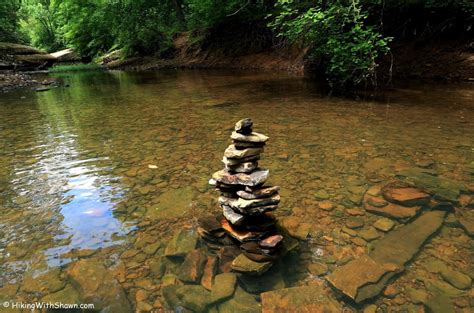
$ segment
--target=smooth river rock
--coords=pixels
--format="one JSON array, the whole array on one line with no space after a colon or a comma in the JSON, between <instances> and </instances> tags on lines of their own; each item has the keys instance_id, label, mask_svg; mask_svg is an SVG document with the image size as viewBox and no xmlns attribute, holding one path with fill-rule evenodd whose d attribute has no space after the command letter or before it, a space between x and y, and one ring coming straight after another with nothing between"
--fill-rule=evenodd
<instances>
[{"instance_id":1,"label":"smooth river rock","mask_svg":"<svg viewBox=\"0 0 474 313\"><path fill-rule=\"evenodd\" d=\"M245 118L240 120L236 123L234 128L236 132L245 135L250 135L252 132L253 121L249 118Z\"/></svg>"},{"instance_id":2,"label":"smooth river rock","mask_svg":"<svg viewBox=\"0 0 474 313\"><path fill-rule=\"evenodd\" d=\"M382 198L372 196L368 193L365 193L363 200L364 208L369 212L380 215L401 220L407 220L417 215L420 210L421 210L421 206L416 206L408 207L393 203L387 202L386 205L378 205L380 199L384 201Z\"/></svg>"},{"instance_id":3,"label":"smooth river rock","mask_svg":"<svg viewBox=\"0 0 474 313\"><path fill-rule=\"evenodd\" d=\"M94 258L82 259L69 265L66 271L70 278L73 286L78 290L85 303L92 303L95 305L94 309L105 312L131 312L132 308L121 286L116 280L112 271L104 266L102 261Z\"/></svg>"},{"instance_id":4,"label":"smooth river rock","mask_svg":"<svg viewBox=\"0 0 474 313\"><path fill-rule=\"evenodd\" d=\"M184 257L188 253L195 249L197 243L198 237L196 232L192 230L180 229L174 235L171 240L168 244L165 250L165 256L170 257Z\"/></svg>"},{"instance_id":5,"label":"smooth river rock","mask_svg":"<svg viewBox=\"0 0 474 313\"><path fill-rule=\"evenodd\" d=\"M224 155L227 159L241 159L261 154L264 150L264 148L252 148L238 149L233 145L229 145L227 149L225 150Z\"/></svg>"},{"instance_id":6,"label":"smooth river rock","mask_svg":"<svg viewBox=\"0 0 474 313\"><path fill-rule=\"evenodd\" d=\"M335 299L328 297L322 287L315 285L310 286L304 286L288 288L265 292L261 294L262 304L262 313L323 313L344 312L342 307Z\"/></svg>"},{"instance_id":7,"label":"smooth river rock","mask_svg":"<svg viewBox=\"0 0 474 313\"><path fill-rule=\"evenodd\" d=\"M244 273L250 275L260 275L267 271L272 265L272 262L256 262L251 260L243 254L238 255L233 261L231 266L232 270L237 272Z\"/></svg>"},{"instance_id":8,"label":"smooth river rock","mask_svg":"<svg viewBox=\"0 0 474 313\"><path fill-rule=\"evenodd\" d=\"M211 177L217 182L229 185L257 186L264 183L267 179L269 174L269 170L263 169L258 169L253 172L249 174L245 173L235 173L233 174L225 170L221 170L216 172Z\"/></svg>"},{"instance_id":9,"label":"smooth river rock","mask_svg":"<svg viewBox=\"0 0 474 313\"><path fill-rule=\"evenodd\" d=\"M402 272L407 264L419 251L428 238L440 228L443 222L446 212L442 211L429 211L422 215L410 224L400 227L389 233L383 238L375 242L369 254L352 261L343 266L336 268L333 273L327 276L327 279L332 286L358 303L378 295L385 287L388 281L398 273Z\"/></svg>"},{"instance_id":10,"label":"smooth river rock","mask_svg":"<svg viewBox=\"0 0 474 313\"><path fill-rule=\"evenodd\" d=\"M413 187L409 187L395 186L388 185L382 189L383 197L387 200L391 202L399 204L405 206L413 206L424 205L428 204L430 200L430 196L429 194L418 189Z\"/></svg>"},{"instance_id":11,"label":"smooth river rock","mask_svg":"<svg viewBox=\"0 0 474 313\"><path fill-rule=\"evenodd\" d=\"M255 132L250 133L252 134L247 135L241 134L237 132L233 131L231 135L231 139L244 142L261 143L265 143L269 138L268 136Z\"/></svg>"},{"instance_id":12,"label":"smooth river rock","mask_svg":"<svg viewBox=\"0 0 474 313\"><path fill-rule=\"evenodd\" d=\"M435 198L446 200L453 202L457 202L459 195L462 191L466 191L466 187L463 183L450 179L437 176L435 174L432 170L420 168L411 168L402 170L397 173L397 176L404 179L408 182L416 186L427 190L433 194Z\"/></svg>"},{"instance_id":13,"label":"smooth river rock","mask_svg":"<svg viewBox=\"0 0 474 313\"><path fill-rule=\"evenodd\" d=\"M280 188L279 186L274 186L270 187L265 187L252 190L249 187L249 190L241 190L237 192L237 195L243 199L248 200L271 197L279 192Z\"/></svg>"},{"instance_id":14,"label":"smooth river rock","mask_svg":"<svg viewBox=\"0 0 474 313\"><path fill-rule=\"evenodd\" d=\"M280 195L275 195L275 196L268 198L255 199L251 200L247 200L240 198L237 199L233 198L229 198L221 196L218 200L220 204L224 206L228 206L240 212L245 213L247 209L253 208L254 207L274 205L278 204L280 201Z\"/></svg>"}]
</instances>

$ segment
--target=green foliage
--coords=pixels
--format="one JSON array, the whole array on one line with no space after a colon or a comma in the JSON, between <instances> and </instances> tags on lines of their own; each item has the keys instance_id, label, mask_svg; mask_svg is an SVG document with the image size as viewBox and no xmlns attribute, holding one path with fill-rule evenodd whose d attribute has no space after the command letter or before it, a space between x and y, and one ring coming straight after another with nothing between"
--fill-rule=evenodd
<instances>
[{"instance_id":1,"label":"green foliage","mask_svg":"<svg viewBox=\"0 0 474 313\"><path fill-rule=\"evenodd\" d=\"M36 47L50 51L56 51L65 47L65 43L61 33L59 32L58 9L54 0L40 0L38 1L23 1L23 2L20 12L21 18L20 25L22 32L28 37L31 44Z\"/></svg>"},{"instance_id":2,"label":"green foliage","mask_svg":"<svg viewBox=\"0 0 474 313\"><path fill-rule=\"evenodd\" d=\"M16 42L21 41L21 36L18 31L19 22L19 18L20 0L0 0L0 42Z\"/></svg>"},{"instance_id":3,"label":"green foliage","mask_svg":"<svg viewBox=\"0 0 474 313\"><path fill-rule=\"evenodd\" d=\"M377 58L389 51L388 44L391 38L385 38L372 26L366 25L367 13L363 11L358 0L347 1L339 0L332 2L325 8L321 5L300 6L300 2L292 0L279 0L276 5L278 9L278 13L274 15L274 20L268 25L278 32L278 36L287 38L292 42L300 42L311 47L311 57L322 62L329 82L333 87L343 89L351 85L363 83L374 79L376 74Z\"/></svg>"},{"instance_id":4,"label":"green foliage","mask_svg":"<svg viewBox=\"0 0 474 313\"><path fill-rule=\"evenodd\" d=\"M101 70L102 68L96 64L92 63L88 63L90 64L82 64L62 65L56 65L49 69L49 72L54 73L75 72L80 71Z\"/></svg>"}]
</instances>

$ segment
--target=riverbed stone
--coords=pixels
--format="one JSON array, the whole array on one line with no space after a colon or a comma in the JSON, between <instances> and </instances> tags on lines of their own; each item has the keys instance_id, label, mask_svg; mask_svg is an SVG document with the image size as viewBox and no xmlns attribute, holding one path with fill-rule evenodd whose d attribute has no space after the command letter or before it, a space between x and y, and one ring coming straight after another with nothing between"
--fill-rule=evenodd
<instances>
[{"instance_id":1,"label":"riverbed stone","mask_svg":"<svg viewBox=\"0 0 474 313\"><path fill-rule=\"evenodd\" d=\"M201 280L201 285L208 290L211 290L214 282L214 278L217 272L218 266L218 259L216 256L212 255L208 255L206 263L204 268L203 273Z\"/></svg>"},{"instance_id":2,"label":"riverbed stone","mask_svg":"<svg viewBox=\"0 0 474 313\"><path fill-rule=\"evenodd\" d=\"M378 295L383 289L388 281L398 273L402 272L406 264L418 253L422 246L429 237L441 227L446 212L442 211L429 211L422 215L410 224L400 227L389 233L383 238L375 242L369 254L361 257L335 269L327 278L331 285L358 303Z\"/></svg>"},{"instance_id":3,"label":"riverbed stone","mask_svg":"<svg viewBox=\"0 0 474 313\"><path fill-rule=\"evenodd\" d=\"M429 293L422 289L416 289L409 286L405 287L405 293L406 295L412 303L417 304L421 304L426 303L429 297Z\"/></svg>"},{"instance_id":4,"label":"riverbed stone","mask_svg":"<svg viewBox=\"0 0 474 313\"><path fill-rule=\"evenodd\" d=\"M405 206L416 206L420 205L422 206L428 204L430 200L430 196L428 193L424 192L419 189L413 187L407 186L401 186L398 182L386 185L382 188L382 192L383 196L387 201Z\"/></svg>"},{"instance_id":5,"label":"riverbed stone","mask_svg":"<svg viewBox=\"0 0 474 313\"><path fill-rule=\"evenodd\" d=\"M372 205L373 202L376 197L374 197L366 193L363 199L364 208L369 212L376 214L382 215L388 217L403 220L407 220L417 215L420 210L421 210L421 206L417 206L407 207L393 203L387 203L387 205L380 207Z\"/></svg>"},{"instance_id":6,"label":"riverbed stone","mask_svg":"<svg viewBox=\"0 0 474 313\"><path fill-rule=\"evenodd\" d=\"M329 268L328 267L325 263L317 262L316 263L312 263L308 265L308 270L312 275L319 276L323 275L327 273Z\"/></svg>"},{"instance_id":7,"label":"riverbed stone","mask_svg":"<svg viewBox=\"0 0 474 313\"><path fill-rule=\"evenodd\" d=\"M251 260L246 256L243 254L241 254L235 258L232 263L232 270L242 273L252 275L260 275L267 271L272 265L272 262L256 262Z\"/></svg>"},{"instance_id":8,"label":"riverbed stone","mask_svg":"<svg viewBox=\"0 0 474 313\"><path fill-rule=\"evenodd\" d=\"M16 294L19 289L20 286L17 284L7 284L0 287L0 302L9 301L15 300L14 299Z\"/></svg>"},{"instance_id":9,"label":"riverbed stone","mask_svg":"<svg viewBox=\"0 0 474 313\"><path fill-rule=\"evenodd\" d=\"M211 297L213 302L219 302L227 299L231 297L234 293L235 288L237 280L237 277L235 273L223 273L216 276L214 282L211 292Z\"/></svg>"},{"instance_id":10,"label":"riverbed stone","mask_svg":"<svg viewBox=\"0 0 474 313\"><path fill-rule=\"evenodd\" d=\"M318 203L318 207L322 210L326 211L330 211L334 209L334 203L331 201L327 200L323 200Z\"/></svg>"},{"instance_id":11,"label":"riverbed stone","mask_svg":"<svg viewBox=\"0 0 474 313\"><path fill-rule=\"evenodd\" d=\"M42 298L42 302L53 303L60 302L70 304L78 304L83 302L84 301L81 296L79 292L73 287L69 285L67 286L61 290L53 293L48 294Z\"/></svg>"},{"instance_id":12,"label":"riverbed stone","mask_svg":"<svg viewBox=\"0 0 474 313\"><path fill-rule=\"evenodd\" d=\"M50 270L45 273L35 276L31 274L27 274L24 278L22 284L21 291L28 293L41 293L45 294L57 292L66 286L66 282L60 278L61 272L59 268L55 268Z\"/></svg>"},{"instance_id":13,"label":"riverbed stone","mask_svg":"<svg viewBox=\"0 0 474 313\"><path fill-rule=\"evenodd\" d=\"M176 295L184 307L191 310L195 312L205 312L207 307L212 303L211 295L210 292L200 285L184 285L176 289Z\"/></svg>"},{"instance_id":14,"label":"riverbed stone","mask_svg":"<svg viewBox=\"0 0 474 313\"><path fill-rule=\"evenodd\" d=\"M472 281L471 277L460 272L452 269L448 267L445 267L439 272L442 278L447 282L456 288L464 290L464 289L468 289L471 287Z\"/></svg>"},{"instance_id":15,"label":"riverbed stone","mask_svg":"<svg viewBox=\"0 0 474 313\"><path fill-rule=\"evenodd\" d=\"M155 218L168 218L181 217L188 211L193 200L194 190L190 187L183 187L169 190L160 195L157 199L157 204L149 208L146 213L149 216Z\"/></svg>"},{"instance_id":16,"label":"riverbed stone","mask_svg":"<svg viewBox=\"0 0 474 313\"><path fill-rule=\"evenodd\" d=\"M198 238L197 234L194 230L180 229L174 235L167 246L165 250L164 255L168 257L175 257L182 258L188 253L195 249L197 242Z\"/></svg>"},{"instance_id":17,"label":"riverbed stone","mask_svg":"<svg viewBox=\"0 0 474 313\"><path fill-rule=\"evenodd\" d=\"M325 295L328 294L323 290L321 286L316 285L293 287L261 293L262 305L262 313L289 313L306 312L319 313L340 312L344 311L342 307L335 299Z\"/></svg>"},{"instance_id":18,"label":"riverbed stone","mask_svg":"<svg viewBox=\"0 0 474 313\"><path fill-rule=\"evenodd\" d=\"M326 190L322 189L320 190L318 190L315 194L316 199L321 200L327 200L331 197L330 196Z\"/></svg>"},{"instance_id":19,"label":"riverbed stone","mask_svg":"<svg viewBox=\"0 0 474 313\"><path fill-rule=\"evenodd\" d=\"M389 231L394 227L395 223L391 220L387 218L379 218L373 225L373 227L384 232L388 232Z\"/></svg>"},{"instance_id":20,"label":"riverbed stone","mask_svg":"<svg viewBox=\"0 0 474 313\"><path fill-rule=\"evenodd\" d=\"M437 313L455 313L456 311L454 306L450 298L443 294L439 293L432 296L424 303L426 308L428 312Z\"/></svg>"},{"instance_id":21,"label":"riverbed stone","mask_svg":"<svg viewBox=\"0 0 474 313\"><path fill-rule=\"evenodd\" d=\"M456 211L456 216L458 221L461 226L469 236L474 237L474 210L472 209L465 209L461 210L459 209L457 210Z\"/></svg>"},{"instance_id":22,"label":"riverbed stone","mask_svg":"<svg viewBox=\"0 0 474 313\"><path fill-rule=\"evenodd\" d=\"M351 217L346 220L346 227L351 228L349 229L354 229L363 227L365 224L364 220L361 218L355 217Z\"/></svg>"},{"instance_id":23,"label":"riverbed stone","mask_svg":"<svg viewBox=\"0 0 474 313\"><path fill-rule=\"evenodd\" d=\"M82 259L69 265L66 271L70 278L73 285L80 293L86 303L94 303L95 309L113 312L130 312L132 308L122 288L115 278L112 271L106 269L101 260L93 258L89 259Z\"/></svg>"},{"instance_id":24,"label":"riverbed stone","mask_svg":"<svg viewBox=\"0 0 474 313\"><path fill-rule=\"evenodd\" d=\"M179 279L185 283L189 283L196 284L200 282L203 272L204 268L207 258L204 252L199 249L195 249L187 254L183 262L180 267L179 272L179 276L178 274Z\"/></svg>"},{"instance_id":25,"label":"riverbed stone","mask_svg":"<svg viewBox=\"0 0 474 313\"><path fill-rule=\"evenodd\" d=\"M441 227L446 213L445 211L428 211L409 224L398 228L395 230L385 235L385 237L377 241L373 245L373 250L370 254L373 259L381 263L393 263L400 267L404 266L409 261L417 254L427 239Z\"/></svg>"},{"instance_id":26,"label":"riverbed stone","mask_svg":"<svg viewBox=\"0 0 474 313\"><path fill-rule=\"evenodd\" d=\"M466 191L466 187L463 183L447 178L436 176L435 172L429 169L419 168L415 167L413 168L403 169L397 173L397 176L414 185L420 188L422 188L432 193L435 198L456 202L461 192Z\"/></svg>"},{"instance_id":27,"label":"riverbed stone","mask_svg":"<svg viewBox=\"0 0 474 313\"><path fill-rule=\"evenodd\" d=\"M358 303L362 301L370 298L380 293L385 286L386 282L397 273L401 271L400 267L389 264L380 264L367 255L361 257L350 262L343 266L336 268L330 275L326 276L327 279L331 285Z\"/></svg>"},{"instance_id":28,"label":"riverbed stone","mask_svg":"<svg viewBox=\"0 0 474 313\"><path fill-rule=\"evenodd\" d=\"M380 237L380 235L374 227L368 227L370 228L363 229L358 232L358 235L366 241L372 241Z\"/></svg>"},{"instance_id":29,"label":"riverbed stone","mask_svg":"<svg viewBox=\"0 0 474 313\"><path fill-rule=\"evenodd\" d=\"M235 288L234 296L228 300L218 305L218 311L224 313L261 313L261 307L259 303L255 298L255 297L248 293L237 285L236 290Z\"/></svg>"}]
</instances>

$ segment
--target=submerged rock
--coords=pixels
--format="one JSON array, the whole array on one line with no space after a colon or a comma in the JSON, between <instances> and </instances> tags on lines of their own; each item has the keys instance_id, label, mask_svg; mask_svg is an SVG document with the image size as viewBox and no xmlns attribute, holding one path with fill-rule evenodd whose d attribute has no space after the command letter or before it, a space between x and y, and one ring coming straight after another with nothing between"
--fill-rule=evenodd
<instances>
[{"instance_id":1,"label":"submerged rock","mask_svg":"<svg viewBox=\"0 0 474 313\"><path fill-rule=\"evenodd\" d=\"M385 199L391 202L399 204L405 206L412 206L425 205L429 203L430 199L430 195L416 188L412 187L389 184L382 189L382 192Z\"/></svg>"},{"instance_id":2,"label":"submerged rock","mask_svg":"<svg viewBox=\"0 0 474 313\"><path fill-rule=\"evenodd\" d=\"M154 207L150 207L147 211L147 215L152 217L165 218L170 218L183 216L188 210L193 200L193 189L190 187L185 187L183 188L172 189L161 194L157 199L158 204Z\"/></svg>"},{"instance_id":3,"label":"submerged rock","mask_svg":"<svg viewBox=\"0 0 474 313\"><path fill-rule=\"evenodd\" d=\"M462 210L457 210L456 215L457 218L461 226L469 236L474 237L474 210L472 209L464 209Z\"/></svg>"},{"instance_id":4,"label":"submerged rock","mask_svg":"<svg viewBox=\"0 0 474 313\"><path fill-rule=\"evenodd\" d=\"M315 285L311 286L305 286L288 288L261 293L262 305L262 313L294 313L301 312L322 313L343 312L343 307L334 299L327 296L325 291L320 286Z\"/></svg>"},{"instance_id":5,"label":"submerged rock","mask_svg":"<svg viewBox=\"0 0 474 313\"><path fill-rule=\"evenodd\" d=\"M395 224L393 221L387 218L381 218L377 220L373 225L376 229L386 232L390 231L394 226Z\"/></svg>"},{"instance_id":6,"label":"submerged rock","mask_svg":"<svg viewBox=\"0 0 474 313\"><path fill-rule=\"evenodd\" d=\"M184 307L195 312L205 312L207 307L212 303L211 295L209 291L208 291L203 287L199 285L186 285L178 287L175 291L177 297Z\"/></svg>"},{"instance_id":7,"label":"submerged rock","mask_svg":"<svg viewBox=\"0 0 474 313\"><path fill-rule=\"evenodd\" d=\"M201 279L207 259L206 255L200 249L196 249L187 254L184 261L180 267L178 276L180 280L186 283L199 283Z\"/></svg>"},{"instance_id":8,"label":"submerged rock","mask_svg":"<svg viewBox=\"0 0 474 313\"><path fill-rule=\"evenodd\" d=\"M236 274L232 273L224 273L216 276L215 279L214 284L211 291L211 297L213 302L219 302L227 299L233 296L237 280Z\"/></svg>"},{"instance_id":9,"label":"submerged rock","mask_svg":"<svg viewBox=\"0 0 474 313\"><path fill-rule=\"evenodd\" d=\"M107 269L99 259L95 259L82 259L74 263L70 264L66 271L69 275L72 281L73 285L75 285L86 303L93 303L96 310L102 310L112 312L130 312L132 309L130 304L122 288L115 278L113 272Z\"/></svg>"},{"instance_id":10,"label":"submerged rock","mask_svg":"<svg viewBox=\"0 0 474 313\"><path fill-rule=\"evenodd\" d=\"M338 268L332 273L326 277L331 285L358 303L377 295L382 291L389 280L398 273L402 272L406 264L418 253L422 246L429 237L441 227L446 212L442 211L429 211L421 216L410 224L400 227L389 233L383 238L375 242L371 252Z\"/></svg>"},{"instance_id":11,"label":"submerged rock","mask_svg":"<svg viewBox=\"0 0 474 313\"><path fill-rule=\"evenodd\" d=\"M22 285L21 290L27 293L53 293L65 288L66 282L60 278L61 272L59 268L49 270L49 271L43 274L37 276L29 275L25 275Z\"/></svg>"},{"instance_id":12,"label":"submerged rock","mask_svg":"<svg viewBox=\"0 0 474 313\"><path fill-rule=\"evenodd\" d=\"M420 210L421 210L421 206L416 206L408 207L393 203L388 203L382 206L377 205L380 201L384 201L383 199L373 196L368 193L366 193L363 198L364 208L369 212L385 216L392 218L403 220L407 220L417 215Z\"/></svg>"},{"instance_id":13,"label":"submerged rock","mask_svg":"<svg viewBox=\"0 0 474 313\"><path fill-rule=\"evenodd\" d=\"M272 265L272 262L256 262L251 260L246 256L243 254L241 254L237 257L236 257L232 263L232 270L235 270L234 271L251 275L260 275L267 271Z\"/></svg>"},{"instance_id":14,"label":"submerged rock","mask_svg":"<svg viewBox=\"0 0 474 313\"><path fill-rule=\"evenodd\" d=\"M208 257L207 255L207 260L204 268L203 273L201 280L201 285L208 290L211 290L214 282L214 278L217 272L218 266L218 262L219 262L217 257L213 255L209 255Z\"/></svg>"},{"instance_id":15,"label":"submerged rock","mask_svg":"<svg viewBox=\"0 0 474 313\"><path fill-rule=\"evenodd\" d=\"M396 175L402 178L418 187L425 189L432 193L435 197L435 198L447 200L453 202L457 202L459 195L462 191L466 191L465 185L457 181L446 178L435 176L435 174L432 170L420 168L415 167L399 171Z\"/></svg>"},{"instance_id":16,"label":"submerged rock","mask_svg":"<svg viewBox=\"0 0 474 313\"><path fill-rule=\"evenodd\" d=\"M400 227L386 235L380 240L376 241L373 245L373 250L369 254L373 259L381 263L393 263L400 267L403 266L415 256L429 237L439 229L442 225L446 212L442 211L428 211L415 220L410 224Z\"/></svg>"},{"instance_id":17,"label":"submerged rock","mask_svg":"<svg viewBox=\"0 0 474 313\"><path fill-rule=\"evenodd\" d=\"M218 305L218 311L225 313L261 313L261 308L259 302L255 298L255 297L248 293L244 291L241 287L237 286L234 293L234 296L228 300Z\"/></svg>"},{"instance_id":18,"label":"submerged rock","mask_svg":"<svg viewBox=\"0 0 474 313\"><path fill-rule=\"evenodd\" d=\"M171 240L168 244L164 252L165 256L170 257L184 257L188 253L195 249L197 242L198 237L195 231L189 230L181 229L176 232Z\"/></svg>"},{"instance_id":19,"label":"submerged rock","mask_svg":"<svg viewBox=\"0 0 474 313\"><path fill-rule=\"evenodd\" d=\"M389 263L385 264L385 263L380 264L367 255L363 256L350 262L343 266L339 267L332 273L326 277L331 285L353 300L358 303L377 295L382 291L389 279L402 270L400 267Z\"/></svg>"}]
</instances>

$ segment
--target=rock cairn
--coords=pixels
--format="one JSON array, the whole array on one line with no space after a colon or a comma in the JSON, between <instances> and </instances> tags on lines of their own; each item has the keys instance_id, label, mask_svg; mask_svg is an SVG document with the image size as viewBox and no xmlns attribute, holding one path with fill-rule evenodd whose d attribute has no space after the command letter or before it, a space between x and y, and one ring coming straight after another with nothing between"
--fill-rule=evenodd
<instances>
[{"instance_id":1,"label":"rock cairn","mask_svg":"<svg viewBox=\"0 0 474 313\"><path fill-rule=\"evenodd\" d=\"M264 186L270 172L258 166L261 153L263 153L265 144L269 138L252 130L253 123L251 119L246 118L237 122L231 135L232 143L225 151L223 161L225 168L214 173L209 182L221 193L218 201L223 213L222 219L210 220L200 223L199 233L208 242L218 242L225 244L225 237L230 236L234 244L238 244L241 252L249 259L255 262L272 262L279 256L279 251L282 245L283 237L276 232L276 219L271 212L277 209L280 199L278 186Z\"/></svg>"}]
</instances>

